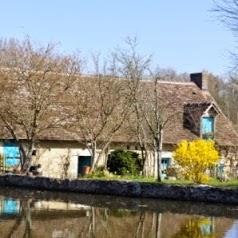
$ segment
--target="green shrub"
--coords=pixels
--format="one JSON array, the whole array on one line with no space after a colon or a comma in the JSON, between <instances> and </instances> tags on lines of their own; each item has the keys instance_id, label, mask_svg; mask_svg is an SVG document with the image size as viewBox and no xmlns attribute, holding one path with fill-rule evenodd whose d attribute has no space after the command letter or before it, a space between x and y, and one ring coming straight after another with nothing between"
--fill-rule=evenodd
<instances>
[{"instance_id":1,"label":"green shrub","mask_svg":"<svg viewBox=\"0 0 238 238\"><path fill-rule=\"evenodd\" d=\"M110 154L107 164L108 170L113 173L118 175L122 175L122 176L127 174L138 175L142 169L142 161L140 158L138 153L131 151L126 151L121 149L117 149Z\"/></svg>"}]
</instances>

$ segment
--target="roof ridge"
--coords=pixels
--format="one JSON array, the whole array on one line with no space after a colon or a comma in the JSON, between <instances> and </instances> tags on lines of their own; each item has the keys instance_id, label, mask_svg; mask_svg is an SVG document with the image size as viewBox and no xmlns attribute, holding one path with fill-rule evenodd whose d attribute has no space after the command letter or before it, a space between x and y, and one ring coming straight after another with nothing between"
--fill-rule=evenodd
<instances>
[{"instance_id":1,"label":"roof ridge","mask_svg":"<svg viewBox=\"0 0 238 238\"><path fill-rule=\"evenodd\" d=\"M176 81L162 80L158 80L158 83L176 84L191 85L195 85L194 82L190 82ZM84 78L93 78L98 76L99 75L89 74L81 74L81 77ZM147 77L144 78L139 80L139 81L144 82L152 82L155 80L152 78L145 78ZM110 76L109 74L109 77L111 77L124 80L130 80L132 79L124 78L126 77L114 76ZM106 75L102 75L100 76L107 77L107 75Z\"/></svg>"},{"instance_id":2,"label":"roof ridge","mask_svg":"<svg viewBox=\"0 0 238 238\"><path fill-rule=\"evenodd\" d=\"M193 85L197 86L192 82L184 82L172 81L168 81L165 80L161 81L157 81L160 83L174 84L178 84L189 85Z\"/></svg>"}]
</instances>

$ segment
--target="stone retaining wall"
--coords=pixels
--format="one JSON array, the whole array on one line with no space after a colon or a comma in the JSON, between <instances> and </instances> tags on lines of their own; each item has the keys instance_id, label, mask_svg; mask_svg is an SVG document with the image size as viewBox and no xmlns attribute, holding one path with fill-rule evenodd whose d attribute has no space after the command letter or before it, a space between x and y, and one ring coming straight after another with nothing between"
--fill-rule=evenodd
<instances>
[{"instance_id":1,"label":"stone retaining wall","mask_svg":"<svg viewBox=\"0 0 238 238\"><path fill-rule=\"evenodd\" d=\"M238 204L238 189L219 188L208 186L188 186L168 185L152 183L144 183L125 181L113 181L81 179L70 180L68 179L62 180L43 177L37 177L14 175L0 175L0 186L13 187L18 187L43 190L62 191L95 194L111 195L132 197L165 199L186 201L215 203L232 204Z\"/></svg>"}]
</instances>

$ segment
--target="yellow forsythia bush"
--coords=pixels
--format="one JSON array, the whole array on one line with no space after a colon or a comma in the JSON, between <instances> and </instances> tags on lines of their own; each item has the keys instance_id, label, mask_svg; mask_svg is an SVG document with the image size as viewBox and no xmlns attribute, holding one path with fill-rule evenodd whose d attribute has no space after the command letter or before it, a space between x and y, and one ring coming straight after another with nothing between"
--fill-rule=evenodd
<instances>
[{"instance_id":1,"label":"yellow forsythia bush","mask_svg":"<svg viewBox=\"0 0 238 238\"><path fill-rule=\"evenodd\" d=\"M215 166L219 159L219 155L217 150L215 148L214 141L209 140L209 141L201 139L197 139L193 141L182 140L178 145L174 153L174 158L177 163L183 168L185 177L192 180L197 183L201 183L207 181L208 177L205 173L208 168L211 168Z\"/></svg>"}]
</instances>

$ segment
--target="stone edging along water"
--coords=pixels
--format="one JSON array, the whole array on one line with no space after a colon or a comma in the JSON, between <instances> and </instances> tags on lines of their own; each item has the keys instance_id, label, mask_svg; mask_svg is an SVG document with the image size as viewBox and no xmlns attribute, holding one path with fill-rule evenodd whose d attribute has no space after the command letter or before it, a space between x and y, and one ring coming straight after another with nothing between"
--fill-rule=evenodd
<instances>
[{"instance_id":1,"label":"stone edging along water","mask_svg":"<svg viewBox=\"0 0 238 238\"><path fill-rule=\"evenodd\" d=\"M14 175L0 175L0 186L11 187L18 187L42 190L74 192L80 193L99 194L121 196L145 198L150 198L165 199L185 201L204 202L214 203L231 204L238 205L238 189L220 188L208 186L186 186L151 183L145 183L126 181L120 181L112 180L108 181L104 180L80 179L76 179L72 180L68 179L63 179L65 180L43 177L37 177Z\"/></svg>"}]
</instances>

